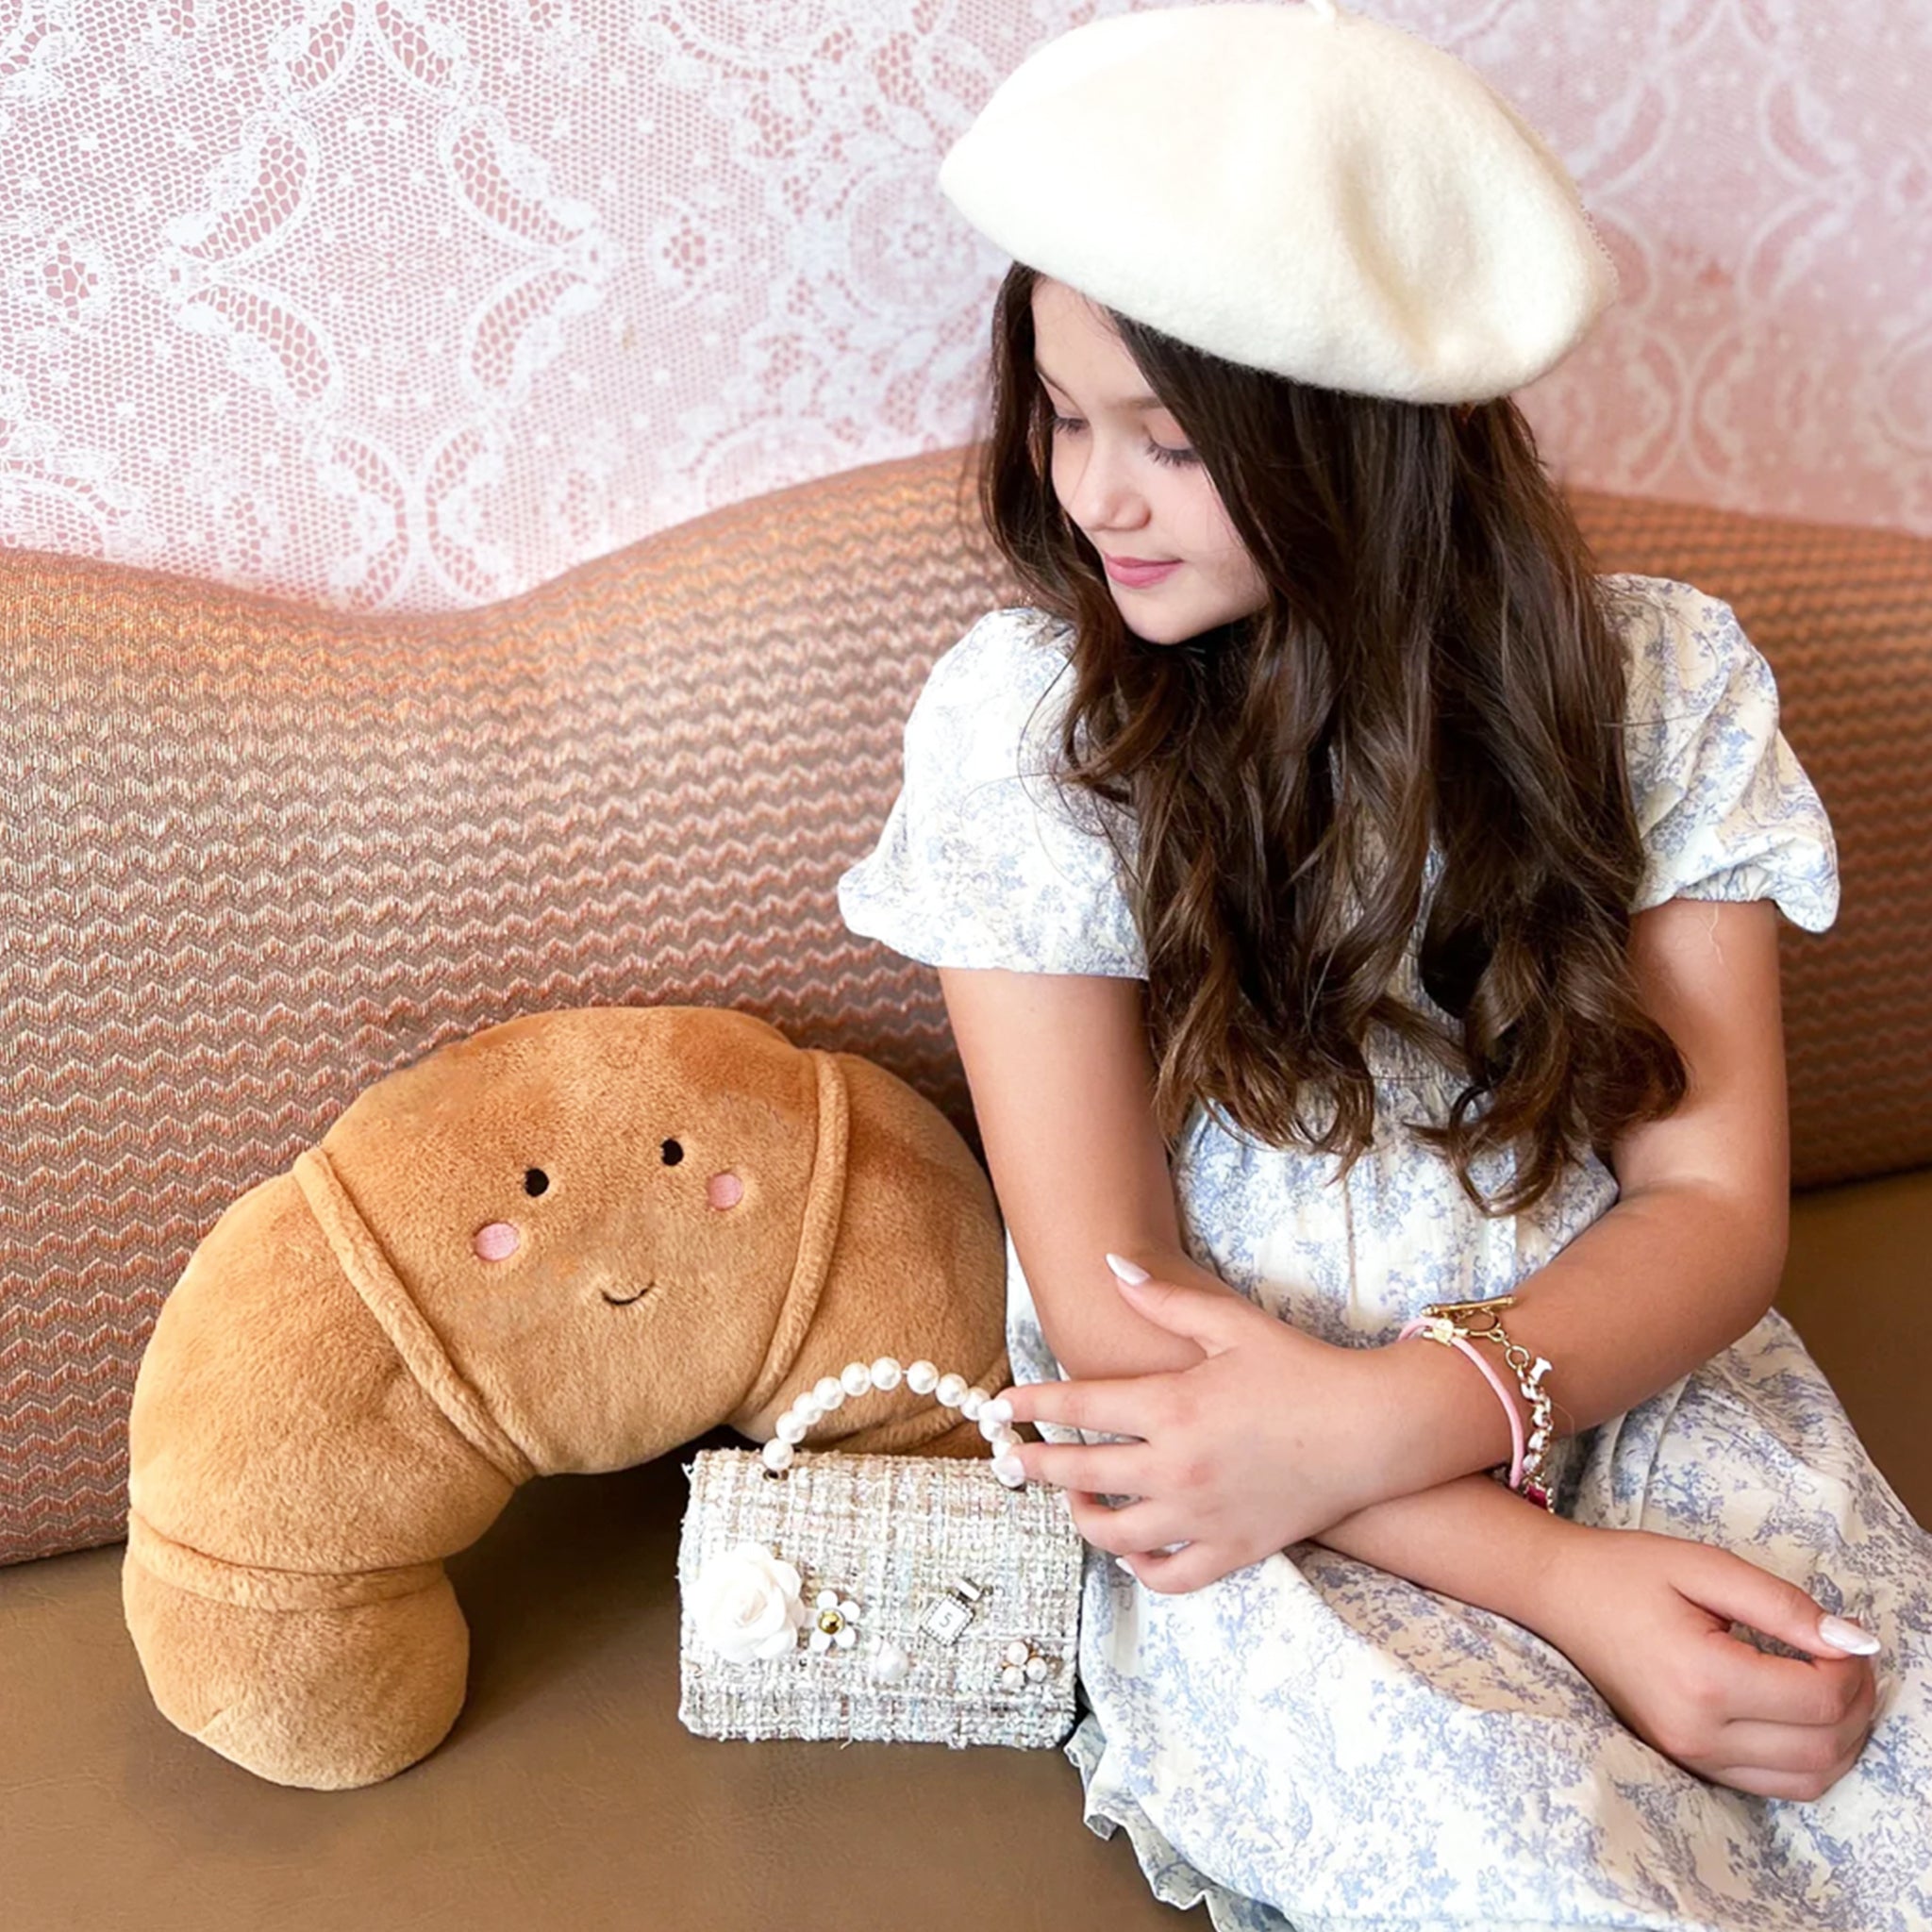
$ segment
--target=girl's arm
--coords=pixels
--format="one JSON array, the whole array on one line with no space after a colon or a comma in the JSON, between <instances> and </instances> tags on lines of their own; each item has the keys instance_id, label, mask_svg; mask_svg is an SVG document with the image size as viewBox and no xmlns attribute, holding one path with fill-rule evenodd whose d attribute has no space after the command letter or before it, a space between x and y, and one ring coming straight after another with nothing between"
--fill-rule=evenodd
<instances>
[{"instance_id":1,"label":"girl's arm","mask_svg":"<svg viewBox=\"0 0 1932 1932\"><path fill-rule=\"evenodd\" d=\"M1773 1303L1786 1251L1789 1180L1774 907L1673 901L1633 919L1631 961L1650 1010L1674 1038L1690 1070L1690 1091L1674 1114L1629 1132L1610 1153L1622 1198L1522 1284L1507 1322L1512 1337L1554 1363L1548 1384L1562 1429L1579 1429L1621 1413L1693 1369L1753 1325ZM944 969L941 976L997 1192L1050 1346L1074 1381L1188 1368L1203 1358L1199 1346L1125 1307L1103 1257L1111 1250L1162 1281L1215 1281L1184 1258L1165 1155L1150 1108L1153 1074L1139 980ZM1342 1487L1360 1503L1418 1491L1507 1459L1507 1422L1486 1382L1454 1351L1420 1342L1372 1351L1373 1362L1326 1363L1315 1343L1299 1388L1324 1452L1352 1464ZM1364 1407L1364 1370L1374 1371L1373 1397Z\"/></svg>"},{"instance_id":2,"label":"girl's arm","mask_svg":"<svg viewBox=\"0 0 1932 1932\"><path fill-rule=\"evenodd\" d=\"M1877 1647L1856 1627L1827 1619L1806 1591L1727 1552L1668 1536L1590 1528L1554 1517L1478 1474L1379 1506L1332 1527L1319 1541L1436 1590L1491 1609L1537 1632L1569 1657L1636 1735L1697 1775L1757 1795L1808 1801L1823 1795L1858 1758L1874 1720L1876 1679L1865 1651ZM1735 1622L1809 1653L1806 1659L1768 1655L1732 1632Z\"/></svg>"},{"instance_id":3,"label":"girl's arm","mask_svg":"<svg viewBox=\"0 0 1932 1932\"><path fill-rule=\"evenodd\" d=\"M1569 1656L1637 1734L1698 1774L1764 1796L1815 1798L1855 1761L1872 1723L1875 1682L1865 1656L1839 1656L1806 1593L1729 1554L1667 1537L1591 1529L1555 1518L1478 1474L1391 1482L1386 1465L1369 1491L1383 1498L1315 1527L1325 1545L1532 1628ZM1692 1091L1680 1113L1617 1150L1626 1198L1539 1274L1511 1328L1564 1364L1566 1407L1580 1427L1664 1387L1757 1319L1775 1285L1785 1241L1783 1094L1770 908L1672 905L1639 917L1635 951L1654 1008L1691 1062ZM1129 1307L1101 1258L1110 1248L1166 1278L1232 1297L1230 1289L1182 1253L1167 1161L1149 1108L1152 1080L1138 981L946 969L941 976L997 1191L1050 1345L1074 1376L1145 1377L1201 1364L1202 1346ZM1420 1345L1334 1353L1401 1371L1412 1403L1406 1412L1395 1381L1354 1441L1364 1463L1381 1461L1374 1443L1455 1441L1471 1469L1502 1459L1507 1434L1487 1387L1453 1351ZM1730 1634L1735 1620L1812 1653L1812 1661L1765 1656ZM1697 1207L1702 1189L1727 1209L1743 1259L1728 1255ZM1099 1510L1080 1497L1081 1528L1099 1547L1117 1547ZM1725 1001L1727 954L1741 1020ZM1333 1429L1318 1438L1323 1451L1349 1446Z\"/></svg>"}]
</instances>

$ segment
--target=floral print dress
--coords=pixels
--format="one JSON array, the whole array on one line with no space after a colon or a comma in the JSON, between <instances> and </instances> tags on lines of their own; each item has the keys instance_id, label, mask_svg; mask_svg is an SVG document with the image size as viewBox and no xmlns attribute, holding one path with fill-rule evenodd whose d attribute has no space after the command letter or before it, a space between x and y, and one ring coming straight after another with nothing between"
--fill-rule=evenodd
<instances>
[{"instance_id":1,"label":"floral print dress","mask_svg":"<svg viewBox=\"0 0 1932 1932\"><path fill-rule=\"evenodd\" d=\"M1785 1319L1774 1310L1704 1367L1618 1418L1561 1444L1558 1505L1579 1522L1671 1533L1735 1551L1878 1635L1879 1720L1855 1768L1815 1803L1760 1799L1694 1777L1636 1738L1561 1653L1514 1624L1314 1544L1298 1544L1190 1593L1156 1593L1089 1548L1079 1652L1084 1715L1065 1747L1084 1782L1086 1823L1103 1837L1124 1827L1158 1896L1181 1907L1205 1901L1215 1932L1399 1932L1590 1926L1918 1932L1932 1924L1932 1545L1871 1461L1834 1394ZM1070 678L1067 627L1031 609L987 615L936 662L906 728L904 782L875 848L839 882L849 927L931 964L1144 977L1144 957L1096 807L1045 776ZM1172 1169L1186 1251L1268 1311L1337 1343L1385 1343L1424 1303L1506 1294L1616 1202L1614 1176L1591 1158L1525 1214L1485 1218L1404 1121L1443 1116L1455 1080L1401 1042L1370 1043L1379 1121L1375 1145L1343 1175L1334 1158L1257 1143L1197 1107L1184 1126ZM1836 852L1824 810L1782 736L1773 675L1724 603L1667 578L1607 577L1629 654L1625 755L1647 859L1634 910L1671 899L1772 900L1800 927L1824 929L1837 913ZM1016 1381L1058 1376L1009 1241L1008 1329ZM1411 950L1404 991L1423 1005Z\"/></svg>"}]
</instances>

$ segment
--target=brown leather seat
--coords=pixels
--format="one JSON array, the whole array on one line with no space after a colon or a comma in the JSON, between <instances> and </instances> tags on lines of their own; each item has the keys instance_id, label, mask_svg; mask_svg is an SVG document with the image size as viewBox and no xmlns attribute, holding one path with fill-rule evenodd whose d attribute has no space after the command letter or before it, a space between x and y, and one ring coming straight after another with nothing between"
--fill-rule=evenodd
<instances>
[{"instance_id":1,"label":"brown leather seat","mask_svg":"<svg viewBox=\"0 0 1932 1932\"><path fill-rule=\"evenodd\" d=\"M554 1478L525 1486L485 1539L449 1566L474 1634L470 1697L452 1735L423 1762L383 1784L325 1794L268 1785L178 1733L153 1707L121 1618L118 1545L0 1571L0 1678L8 1764L0 1804L0 1924L17 1932L375 1932L439 1925L470 1932L721 1932L737 1927L1130 1927L1172 1923L1142 1882L1124 1839L1105 1844L1080 1824L1078 1775L1058 1751L721 1741L691 1737L676 1721L678 1620L674 1561L685 1480L676 1457L608 1476Z\"/></svg>"}]
</instances>

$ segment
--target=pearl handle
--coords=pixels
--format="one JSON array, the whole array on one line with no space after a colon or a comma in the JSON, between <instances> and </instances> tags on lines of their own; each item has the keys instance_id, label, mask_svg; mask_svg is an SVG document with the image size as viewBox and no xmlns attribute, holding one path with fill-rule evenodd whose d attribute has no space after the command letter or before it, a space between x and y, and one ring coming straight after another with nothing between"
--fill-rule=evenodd
<instances>
[{"instance_id":1,"label":"pearl handle","mask_svg":"<svg viewBox=\"0 0 1932 1932\"><path fill-rule=\"evenodd\" d=\"M854 1359L837 1376L827 1375L797 1396L776 1421L774 1438L763 1445L760 1454L769 1474L782 1474L791 1464L794 1447L813 1424L855 1396L895 1389L902 1380L917 1394L932 1394L942 1407L958 1409L966 1419L975 1421L991 1447L994 1475L1008 1488L1023 1488L1025 1478L1021 1465L1009 1453L1021 1441L1011 1424L1011 1407L956 1374L941 1374L931 1361L921 1359L904 1366L894 1357L882 1356L870 1363Z\"/></svg>"}]
</instances>

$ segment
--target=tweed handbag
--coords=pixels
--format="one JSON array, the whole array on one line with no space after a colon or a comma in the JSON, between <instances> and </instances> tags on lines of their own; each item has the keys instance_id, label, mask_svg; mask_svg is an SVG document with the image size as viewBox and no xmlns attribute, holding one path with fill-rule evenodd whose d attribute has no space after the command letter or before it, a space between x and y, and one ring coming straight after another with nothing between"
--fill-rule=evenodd
<instances>
[{"instance_id":1,"label":"tweed handbag","mask_svg":"<svg viewBox=\"0 0 1932 1932\"><path fill-rule=\"evenodd\" d=\"M1073 1729L1083 1545L1061 1490L1025 1480L1002 1453L1019 1438L980 1391L925 1362L881 1357L822 1379L777 1420L777 1435L759 1451L704 1450L686 1468L691 1487L680 1534L680 1720L691 1732L716 1738L911 1741L1039 1747L1058 1744ZM896 1387L900 1381L978 1422L992 1459L798 1451L810 1425L850 1397Z\"/></svg>"}]
</instances>

